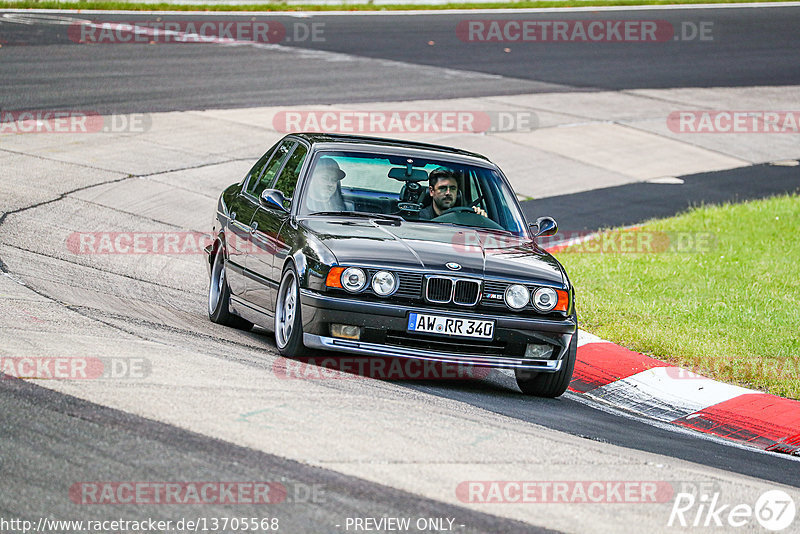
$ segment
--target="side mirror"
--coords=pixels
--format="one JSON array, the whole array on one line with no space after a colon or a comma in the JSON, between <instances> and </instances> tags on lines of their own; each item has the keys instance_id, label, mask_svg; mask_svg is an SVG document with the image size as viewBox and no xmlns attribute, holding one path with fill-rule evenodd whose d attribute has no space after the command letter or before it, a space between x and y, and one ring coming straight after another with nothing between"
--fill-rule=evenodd
<instances>
[{"instance_id":1,"label":"side mirror","mask_svg":"<svg viewBox=\"0 0 800 534\"><path fill-rule=\"evenodd\" d=\"M286 199L281 191L276 189L265 189L261 194L259 199L261 206L274 209L288 213L288 210L285 208L284 203Z\"/></svg>"},{"instance_id":2,"label":"side mirror","mask_svg":"<svg viewBox=\"0 0 800 534\"><path fill-rule=\"evenodd\" d=\"M555 235L559 229L556 222L552 217L541 217L536 220L537 221L529 226L533 234L534 239L538 237L545 237Z\"/></svg>"}]
</instances>

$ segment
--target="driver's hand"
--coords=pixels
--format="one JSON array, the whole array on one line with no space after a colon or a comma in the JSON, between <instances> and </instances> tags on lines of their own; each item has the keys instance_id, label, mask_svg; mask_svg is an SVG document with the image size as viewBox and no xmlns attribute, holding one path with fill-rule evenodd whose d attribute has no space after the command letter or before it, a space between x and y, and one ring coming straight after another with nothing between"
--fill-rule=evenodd
<instances>
[{"instance_id":1,"label":"driver's hand","mask_svg":"<svg viewBox=\"0 0 800 534\"><path fill-rule=\"evenodd\" d=\"M486 217L488 218L487 212L485 210L478 206L473 206L473 208L472 208L474 212L484 217Z\"/></svg>"}]
</instances>

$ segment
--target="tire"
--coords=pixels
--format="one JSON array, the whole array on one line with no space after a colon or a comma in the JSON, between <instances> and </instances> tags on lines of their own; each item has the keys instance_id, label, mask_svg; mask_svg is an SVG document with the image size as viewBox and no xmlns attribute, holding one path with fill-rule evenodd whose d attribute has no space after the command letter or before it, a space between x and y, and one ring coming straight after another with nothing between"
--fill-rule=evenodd
<instances>
[{"instance_id":1,"label":"tire","mask_svg":"<svg viewBox=\"0 0 800 534\"><path fill-rule=\"evenodd\" d=\"M517 385L524 394L542 397L554 398L563 394L566 390L571 380L576 359L578 334L576 329L560 370L554 373L546 373L533 371L525 369L515 369L515 374Z\"/></svg>"},{"instance_id":2,"label":"tire","mask_svg":"<svg viewBox=\"0 0 800 534\"><path fill-rule=\"evenodd\" d=\"M227 283L226 274L226 268L224 258L224 246L220 243L216 248L212 264L209 287L208 310L209 318L215 323L244 330L251 330L253 323L231 313L229 309L230 299L230 290Z\"/></svg>"},{"instance_id":3,"label":"tire","mask_svg":"<svg viewBox=\"0 0 800 534\"><path fill-rule=\"evenodd\" d=\"M302 356L305 351L305 347L303 343L303 335L301 317L301 308L298 277L294 267L290 265L284 271L279 288L276 301L274 330L276 345L281 355L291 358Z\"/></svg>"}]
</instances>

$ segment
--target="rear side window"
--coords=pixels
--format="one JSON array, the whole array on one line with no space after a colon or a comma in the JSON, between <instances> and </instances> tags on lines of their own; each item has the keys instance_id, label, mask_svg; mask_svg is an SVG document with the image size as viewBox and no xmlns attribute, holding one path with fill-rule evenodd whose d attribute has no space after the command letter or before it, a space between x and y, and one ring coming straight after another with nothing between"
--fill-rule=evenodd
<instances>
[{"instance_id":1,"label":"rear side window","mask_svg":"<svg viewBox=\"0 0 800 534\"><path fill-rule=\"evenodd\" d=\"M244 178L243 183L247 183L246 187L250 190L251 186L257 182L262 173L264 168L268 162L271 154L276 147L272 147L268 152L266 152L250 170Z\"/></svg>"},{"instance_id":2,"label":"rear side window","mask_svg":"<svg viewBox=\"0 0 800 534\"><path fill-rule=\"evenodd\" d=\"M299 174L308 152L306 147L302 144L298 143L288 160L285 166L279 176L273 188L281 191L286 199L285 207L289 207L299 178Z\"/></svg>"},{"instance_id":3,"label":"rear side window","mask_svg":"<svg viewBox=\"0 0 800 534\"><path fill-rule=\"evenodd\" d=\"M258 179L252 177L250 182L247 187L247 192L257 198L260 196L261 192L269 186L273 181L276 175L280 169L295 143L294 141L285 141L275 150L271 158Z\"/></svg>"}]
</instances>

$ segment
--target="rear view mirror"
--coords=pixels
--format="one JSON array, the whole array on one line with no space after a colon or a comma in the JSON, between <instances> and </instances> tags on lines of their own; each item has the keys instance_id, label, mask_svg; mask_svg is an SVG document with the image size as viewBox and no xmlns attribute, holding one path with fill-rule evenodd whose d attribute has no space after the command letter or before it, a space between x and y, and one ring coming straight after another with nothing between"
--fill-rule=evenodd
<instances>
[{"instance_id":1,"label":"rear view mirror","mask_svg":"<svg viewBox=\"0 0 800 534\"><path fill-rule=\"evenodd\" d=\"M401 181L414 182L418 182L428 180L428 175L426 171L422 169L411 169L411 174L409 174L407 168L403 167L394 167L389 170L388 177Z\"/></svg>"}]
</instances>

